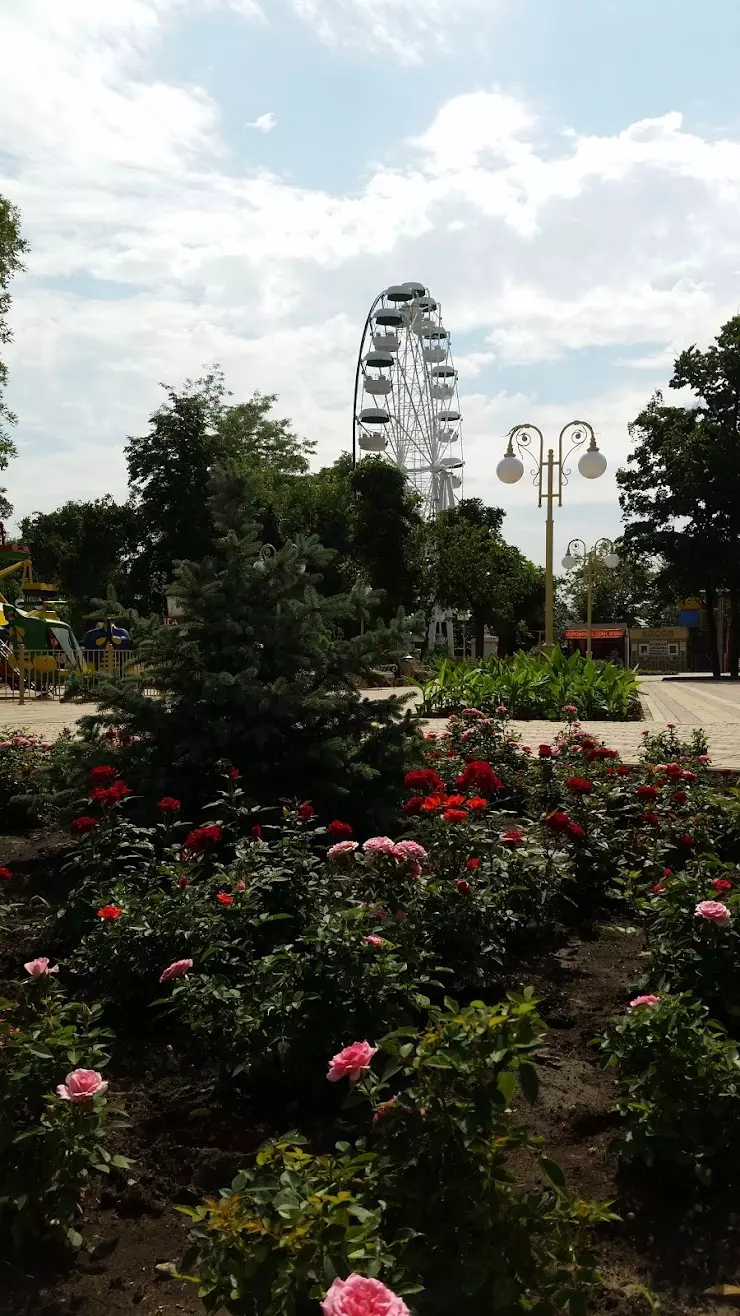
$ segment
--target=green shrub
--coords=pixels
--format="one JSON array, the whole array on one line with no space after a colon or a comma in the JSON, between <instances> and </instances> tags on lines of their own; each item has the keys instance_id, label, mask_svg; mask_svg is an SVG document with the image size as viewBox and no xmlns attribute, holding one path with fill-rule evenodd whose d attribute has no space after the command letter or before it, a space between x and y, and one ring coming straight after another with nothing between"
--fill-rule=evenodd
<instances>
[{"instance_id":1,"label":"green shrub","mask_svg":"<svg viewBox=\"0 0 740 1316\"><path fill-rule=\"evenodd\" d=\"M101 1007L65 1001L60 987L48 971L20 985L17 1000L0 1000L0 1052L0 1197L16 1241L49 1230L62 1229L76 1247L82 1242L77 1228L81 1200L93 1169L107 1173L112 1165L127 1169L127 1159L111 1155L105 1145L110 1132L121 1125L119 1113L108 1108L100 1072L107 1064L110 1032L100 1026ZM99 1093L87 1099L63 1099L58 1089L72 1086L73 1071L95 1071Z\"/></svg>"},{"instance_id":2,"label":"green shrub","mask_svg":"<svg viewBox=\"0 0 740 1316\"><path fill-rule=\"evenodd\" d=\"M636 673L610 663L587 660L577 652L567 658L556 648L552 654L533 657L520 653L509 659L490 658L471 664L444 658L438 662L435 677L421 686L423 695L422 711L427 716L439 716L474 707L491 716L501 706L511 718L566 720L572 715L565 712L566 707L573 706L582 719L619 721L640 719L641 714Z\"/></svg>"},{"instance_id":3,"label":"green shrub","mask_svg":"<svg viewBox=\"0 0 740 1316\"><path fill-rule=\"evenodd\" d=\"M365 1071L346 1104L359 1108L369 1102L374 1114L371 1143L338 1144L336 1157L311 1157L283 1143L260 1154L255 1171L239 1174L231 1189L190 1213L196 1223L193 1245L184 1262L210 1311L222 1304L238 1316L307 1316L335 1278L353 1271L382 1278L396 1293L409 1295L416 1316L514 1314L535 1310L543 1316L565 1311L585 1312L585 1290L599 1279L585 1242L591 1224L611 1218L605 1206L583 1202L567 1193L560 1168L539 1156L538 1139L516 1120L513 1109L518 1094L535 1101L538 1088L535 1060L544 1029L530 991L492 1009L478 1002L463 1010L453 1001L431 1011L424 1030L399 1029L379 1043L384 1064ZM548 1185L535 1190L516 1181L523 1168L527 1179L539 1178Z\"/></svg>"},{"instance_id":4,"label":"green shrub","mask_svg":"<svg viewBox=\"0 0 740 1316\"><path fill-rule=\"evenodd\" d=\"M692 1166L704 1183L710 1180L716 1160L722 1157L724 1170L737 1164L736 1150L740 1124L740 1058L736 1044L727 1038L721 1026L710 1019L707 1007L687 996L647 995L614 1022L599 1046L617 1072L623 1094L618 1109L630 1126L619 1142L619 1153L626 1158L639 1158L651 1165L662 1160Z\"/></svg>"},{"instance_id":5,"label":"green shrub","mask_svg":"<svg viewBox=\"0 0 740 1316\"><path fill-rule=\"evenodd\" d=\"M42 815L36 795L38 790L37 783L38 776L50 761L53 746L25 728L4 729L0 743L0 816L5 827L21 830L37 825Z\"/></svg>"}]
</instances>

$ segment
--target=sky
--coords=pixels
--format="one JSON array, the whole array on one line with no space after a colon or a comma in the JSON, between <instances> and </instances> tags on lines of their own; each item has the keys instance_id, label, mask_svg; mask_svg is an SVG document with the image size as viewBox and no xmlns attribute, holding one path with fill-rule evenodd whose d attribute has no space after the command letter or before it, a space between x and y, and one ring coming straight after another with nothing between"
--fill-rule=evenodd
<instances>
[{"instance_id":1,"label":"sky","mask_svg":"<svg viewBox=\"0 0 740 1316\"><path fill-rule=\"evenodd\" d=\"M532 421L552 445L568 420L588 420L610 465L604 478L589 483L573 472L556 517L556 559L570 538L617 534L621 525L613 475L629 453L628 425L656 389L667 389L674 353L693 342L705 346L740 305L740 83L736 75L740 11L733 0L503 0L0 0L3 93L0 99L0 192L19 206L30 249L26 272L13 281L7 403L18 413L18 456L5 475L17 516L108 493L126 497L126 435L144 433L164 382L175 386L219 361L236 402L258 391L278 394L277 412L318 445L317 461L332 462L351 437L355 366L364 319L374 299L388 284L418 279L441 302L459 378L464 437L464 492L505 508L504 534L538 562L544 555L544 516L528 479L512 489L497 482L495 470L511 426Z\"/></svg>"}]
</instances>

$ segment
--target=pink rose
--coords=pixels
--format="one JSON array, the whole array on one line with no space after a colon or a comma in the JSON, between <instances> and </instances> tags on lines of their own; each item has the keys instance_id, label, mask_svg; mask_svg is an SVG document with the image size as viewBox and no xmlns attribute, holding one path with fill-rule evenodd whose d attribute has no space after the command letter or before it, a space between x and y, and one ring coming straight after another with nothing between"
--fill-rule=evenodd
<instances>
[{"instance_id":1,"label":"pink rose","mask_svg":"<svg viewBox=\"0 0 740 1316\"><path fill-rule=\"evenodd\" d=\"M707 900L697 903L695 910L695 915L713 922L720 927L728 927L732 921L732 916L729 909L721 902L711 900Z\"/></svg>"},{"instance_id":2,"label":"pink rose","mask_svg":"<svg viewBox=\"0 0 740 1316\"><path fill-rule=\"evenodd\" d=\"M658 1003L660 999L659 995L647 994L634 998L629 1004L629 1008L632 1009L643 1006L651 1007Z\"/></svg>"},{"instance_id":3,"label":"pink rose","mask_svg":"<svg viewBox=\"0 0 740 1316\"><path fill-rule=\"evenodd\" d=\"M353 1273L345 1280L336 1277L321 1305L324 1316L410 1316L409 1310L404 1301L390 1290L380 1281Z\"/></svg>"},{"instance_id":4,"label":"pink rose","mask_svg":"<svg viewBox=\"0 0 740 1316\"><path fill-rule=\"evenodd\" d=\"M160 977L160 982L168 982L176 977L183 976L189 972L193 967L193 959L183 959L174 962L164 970Z\"/></svg>"},{"instance_id":5,"label":"pink rose","mask_svg":"<svg viewBox=\"0 0 740 1316\"><path fill-rule=\"evenodd\" d=\"M347 840L338 843L330 847L327 852L327 858L332 860L337 859L350 854L358 849L358 842Z\"/></svg>"},{"instance_id":6,"label":"pink rose","mask_svg":"<svg viewBox=\"0 0 740 1316\"><path fill-rule=\"evenodd\" d=\"M246 889L246 884L243 879L239 879L234 886L234 890L238 893L243 893Z\"/></svg>"},{"instance_id":7,"label":"pink rose","mask_svg":"<svg viewBox=\"0 0 740 1316\"><path fill-rule=\"evenodd\" d=\"M58 1085L57 1092L63 1100L89 1103L93 1097L104 1094L108 1087L108 1083L104 1080L99 1072L80 1068L73 1071L67 1075L65 1084Z\"/></svg>"},{"instance_id":8,"label":"pink rose","mask_svg":"<svg viewBox=\"0 0 740 1316\"><path fill-rule=\"evenodd\" d=\"M378 1048L371 1046L369 1042L364 1041L353 1043L332 1057L327 1075L329 1082L336 1082L346 1076L352 1084L359 1078L363 1070L369 1068L372 1059Z\"/></svg>"},{"instance_id":9,"label":"pink rose","mask_svg":"<svg viewBox=\"0 0 740 1316\"><path fill-rule=\"evenodd\" d=\"M395 856L396 852L396 844L389 837L383 836L370 838L363 844L363 850L368 856L383 855Z\"/></svg>"},{"instance_id":10,"label":"pink rose","mask_svg":"<svg viewBox=\"0 0 740 1316\"><path fill-rule=\"evenodd\" d=\"M364 943L369 944L375 947L381 947L387 944L384 938L371 934L363 937L362 939Z\"/></svg>"},{"instance_id":11,"label":"pink rose","mask_svg":"<svg viewBox=\"0 0 740 1316\"><path fill-rule=\"evenodd\" d=\"M39 978L50 974L54 974L58 973L58 965L50 967L49 959L45 957L41 957L24 964L25 970L34 978Z\"/></svg>"},{"instance_id":12,"label":"pink rose","mask_svg":"<svg viewBox=\"0 0 740 1316\"><path fill-rule=\"evenodd\" d=\"M427 851L418 843L412 840L404 840L397 843L395 847L395 851L396 855L402 858L420 861L428 857Z\"/></svg>"}]
</instances>

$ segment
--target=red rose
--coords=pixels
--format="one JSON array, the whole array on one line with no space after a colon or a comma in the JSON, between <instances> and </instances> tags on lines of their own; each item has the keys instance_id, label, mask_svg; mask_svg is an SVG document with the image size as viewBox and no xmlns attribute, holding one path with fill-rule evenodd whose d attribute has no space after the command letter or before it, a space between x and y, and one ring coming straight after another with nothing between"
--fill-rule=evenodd
<instances>
[{"instance_id":1,"label":"red rose","mask_svg":"<svg viewBox=\"0 0 740 1316\"><path fill-rule=\"evenodd\" d=\"M75 835L81 835L95 830L98 826L97 820L88 816L81 816L72 820L70 824L70 831Z\"/></svg>"},{"instance_id":2,"label":"red rose","mask_svg":"<svg viewBox=\"0 0 740 1316\"><path fill-rule=\"evenodd\" d=\"M107 765L99 765L91 769L89 775L91 780L96 784L114 780L118 774L114 767Z\"/></svg>"},{"instance_id":3,"label":"red rose","mask_svg":"<svg viewBox=\"0 0 740 1316\"><path fill-rule=\"evenodd\" d=\"M678 842L681 845L687 848L691 848L695 845L695 841L693 837L689 834L685 834L680 836Z\"/></svg>"},{"instance_id":4,"label":"red rose","mask_svg":"<svg viewBox=\"0 0 740 1316\"><path fill-rule=\"evenodd\" d=\"M467 790L474 787L482 795L488 796L502 789L503 783L496 775L488 762L474 760L467 764L463 772L456 780L456 784L459 788Z\"/></svg>"},{"instance_id":5,"label":"red rose","mask_svg":"<svg viewBox=\"0 0 740 1316\"><path fill-rule=\"evenodd\" d=\"M405 814L410 815L417 815L421 812L423 801L422 797L418 795L409 798L402 806Z\"/></svg>"},{"instance_id":6,"label":"red rose","mask_svg":"<svg viewBox=\"0 0 740 1316\"><path fill-rule=\"evenodd\" d=\"M101 805L103 809L120 802L131 792L131 788L122 781L117 779L109 788L97 787L92 790L90 794L90 800Z\"/></svg>"},{"instance_id":7,"label":"red rose","mask_svg":"<svg viewBox=\"0 0 740 1316\"><path fill-rule=\"evenodd\" d=\"M408 772L404 779L406 788L417 794L426 794L443 790L443 782L434 769L428 768L426 769L415 769Z\"/></svg>"},{"instance_id":8,"label":"red rose","mask_svg":"<svg viewBox=\"0 0 740 1316\"><path fill-rule=\"evenodd\" d=\"M456 888L461 895L468 896L471 890L470 886L467 881L460 879L455 882Z\"/></svg>"},{"instance_id":9,"label":"red rose","mask_svg":"<svg viewBox=\"0 0 740 1316\"><path fill-rule=\"evenodd\" d=\"M468 799L467 804L467 808L472 811L480 811L486 809L488 806L488 801L484 798L475 796Z\"/></svg>"},{"instance_id":10,"label":"red rose","mask_svg":"<svg viewBox=\"0 0 740 1316\"><path fill-rule=\"evenodd\" d=\"M177 799L173 797L165 796L158 802L157 806L158 810L164 814L169 813L175 813L180 811L181 807L181 802Z\"/></svg>"},{"instance_id":11,"label":"red rose","mask_svg":"<svg viewBox=\"0 0 740 1316\"><path fill-rule=\"evenodd\" d=\"M251 835L253 839L258 840L262 839L262 830L261 825L255 824L251 829Z\"/></svg>"},{"instance_id":12,"label":"red rose","mask_svg":"<svg viewBox=\"0 0 740 1316\"><path fill-rule=\"evenodd\" d=\"M591 792L593 788L592 782L588 779L577 777L570 777L565 782L565 787L575 793L586 794Z\"/></svg>"},{"instance_id":13,"label":"red rose","mask_svg":"<svg viewBox=\"0 0 740 1316\"><path fill-rule=\"evenodd\" d=\"M659 827L661 826L660 820L658 816L651 812L645 812L640 815L639 821L648 826Z\"/></svg>"},{"instance_id":14,"label":"red rose","mask_svg":"<svg viewBox=\"0 0 740 1316\"><path fill-rule=\"evenodd\" d=\"M468 815L465 810L457 809L446 809L443 814L443 820L447 823L455 823L464 822L468 819Z\"/></svg>"},{"instance_id":15,"label":"red rose","mask_svg":"<svg viewBox=\"0 0 740 1316\"><path fill-rule=\"evenodd\" d=\"M185 875L178 880L178 886L183 889L187 888L189 884L189 880Z\"/></svg>"},{"instance_id":16,"label":"red rose","mask_svg":"<svg viewBox=\"0 0 740 1316\"><path fill-rule=\"evenodd\" d=\"M233 904L234 897L227 893L223 892L219 892L216 897L219 902L223 905L227 906Z\"/></svg>"},{"instance_id":17,"label":"red rose","mask_svg":"<svg viewBox=\"0 0 740 1316\"><path fill-rule=\"evenodd\" d=\"M457 808L468 807L468 804L464 795L458 794L450 794L445 797L444 802L445 807L450 808Z\"/></svg>"},{"instance_id":18,"label":"red rose","mask_svg":"<svg viewBox=\"0 0 740 1316\"><path fill-rule=\"evenodd\" d=\"M466 868L470 871L476 871L479 867L480 863L480 859L476 857L470 857L466 862Z\"/></svg>"},{"instance_id":19,"label":"red rose","mask_svg":"<svg viewBox=\"0 0 740 1316\"><path fill-rule=\"evenodd\" d=\"M501 839L502 843L513 846L524 844L525 839L521 832L518 829L514 828L503 833Z\"/></svg>"},{"instance_id":20,"label":"red rose","mask_svg":"<svg viewBox=\"0 0 740 1316\"><path fill-rule=\"evenodd\" d=\"M12 874L11 870L4 866L0 866L0 881L7 881L12 880Z\"/></svg>"},{"instance_id":21,"label":"red rose","mask_svg":"<svg viewBox=\"0 0 740 1316\"><path fill-rule=\"evenodd\" d=\"M227 776L234 781L238 780L241 776L240 770L236 767L233 766L228 768L227 772Z\"/></svg>"},{"instance_id":22,"label":"red rose","mask_svg":"<svg viewBox=\"0 0 740 1316\"><path fill-rule=\"evenodd\" d=\"M631 774L632 770L631 766L626 764L622 764L617 768L618 775L625 776Z\"/></svg>"},{"instance_id":23,"label":"red rose","mask_svg":"<svg viewBox=\"0 0 740 1316\"><path fill-rule=\"evenodd\" d=\"M353 830L350 824L338 820L334 820L328 825L327 832L334 840L351 839L353 834Z\"/></svg>"},{"instance_id":24,"label":"red rose","mask_svg":"<svg viewBox=\"0 0 740 1316\"><path fill-rule=\"evenodd\" d=\"M113 904L109 904L100 908L97 912L97 917L104 921L115 921L119 919L123 913L123 909Z\"/></svg>"},{"instance_id":25,"label":"red rose","mask_svg":"<svg viewBox=\"0 0 740 1316\"><path fill-rule=\"evenodd\" d=\"M662 770L666 776L672 778L679 779L683 777L683 770L679 764L674 763L663 766Z\"/></svg>"},{"instance_id":26,"label":"red rose","mask_svg":"<svg viewBox=\"0 0 740 1316\"><path fill-rule=\"evenodd\" d=\"M654 785L640 785L636 790L636 796L640 799L653 801L658 799L658 791Z\"/></svg>"},{"instance_id":27,"label":"red rose","mask_svg":"<svg viewBox=\"0 0 740 1316\"><path fill-rule=\"evenodd\" d=\"M219 844L223 836L222 828L217 825L207 825L192 830L185 839L184 850L196 853L201 853Z\"/></svg>"},{"instance_id":28,"label":"red rose","mask_svg":"<svg viewBox=\"0 0 740 1316\"><path fill-rule=\"evenodd\" d=\"M658 895L662 894L666 891L666 887L663 883L659 883L652 886L651 890L653 894Z\"/></svg>"},{"instance_id":29,"label":"red rose","mask_svg":"<svg viewBox=\"0 0 740 1316\"><path fill-rule=\"evenodd\" d=\"M308 821L316 815L312 805L309 801L306 801L301 804L298 810L299 817L303 822Z\"/></svg>"},{"instance_id":30,"label":"red rose","mask_svg":"<svg viewBox=\"0 0 740 1316\"><path fill-rule=\"evenodd\" d=\"M718 878L711 881L710 886L717 892L725 892L731 890L733 886L733 883L727 879Z\"/></svg>"},{"instance_id":31,"label":"red rose","mask_svg":"<svg viewBox=\"0 0 740 1316\"><path fill-rule=\"evenodd\" d=\"M556 810L545 818L545 825L551 830L555 832L562 832L566 831L571 822L568 816L563 810Z\"/></svg>"},{"instance_id":32,"label":"red rose","mask_svg":"<svg viewBox=\"0 0 740 1316\"><path fill-rule=\"evenodd\" d=\"M574 822L569 822L566 831L568 836L575 841L583 841L586 837L586 833L583 827Z\"/></svg>"},{"instance_id":33,"label":"red rose","mask_svg":"<svg viewBox=\"0 0 740 1316\"><path fill-rule=\"evenodd\" d=\"M420 809L424 812L433 812L445 806L445 796L435 794L427 796L423 801Z\"/></svg>"},{"instance_id":34,"label":"red rose","mask_svg":"<svg viewBox=\"0 0 740 1316\"><path fill-rule=\"evenodd\" d=\"M673 871L669 868L665 868L663 871L663 877L666 878L674 876Z\"/></svg>"},{"instance_id":35,"label":"red rose","mask_svg":"<svg viewBox=\"0 0 740 1316\"><path fill-rule=\"evenodd\" d=\"M689 770L684 770L682 773L682 779L688 782L697 781L697 775Z\"/></svg>"},{"instance_id":36,"label":"red rose","mask_svg":"<svg viewBox=\"0 0 740 1316\"><path fill-rule=\"evenodd\" d=\"M685 804L689 798L687 792L680 790L676 790L671 797L673 802L679 805Z\"/></svg>"},{"instance_id":37,"label":"red rose","mask_svg":"<svg viewBox=\"0 0 740 1316\"><path fill-rule=\"evenodd\" d=\"M552 747L548 744L541 744L538 751L540 759L551 758L553 755Z\"/></svg>"}]
</instances>

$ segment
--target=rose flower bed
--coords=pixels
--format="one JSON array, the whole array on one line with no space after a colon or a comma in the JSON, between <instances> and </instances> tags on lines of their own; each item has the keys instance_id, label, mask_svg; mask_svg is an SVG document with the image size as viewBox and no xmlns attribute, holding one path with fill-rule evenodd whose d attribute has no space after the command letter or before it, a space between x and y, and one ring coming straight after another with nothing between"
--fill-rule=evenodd
<instances>
[{"instance_id":1,"label":"rose flower bed","mask_svg":"<svg viewBox=\"0 0 740 1316\"><path fill-rule=\"evenodd\" d=\"M0 1224L18 1251L61 1235L75 1249L96 1247L110 1235L105 1203L126 1204L145 1179L161 1185L162 1204L184 1207L191 1232L186 1242L174 1213L166 1212L174 1253L152 1254L151 1269L163 1261L170 1311L225 1310L240 1316L425 1316L649 1310L639 1286L660 1281L627 1225L616 1160L674 1166L690 1203L729 1168L740 1104L735 1030L740 1011L740 946L736 925L740 822L734 778L714 774L701 743L647 737L641 764L629 766L574 725L554 745L526 746L510 733L506 717L468 709L424 743L424 763L399 782L398 826L393 836L356 836L345 819L318 818L309 799L266 810L243 794L238 771L226 765L205 818L189 819L171 794L145 819L111 752L91 769L88 793L68 822L71 842L53 891L30 905L26 881L9 863L0 868L8 932L3 949ZM605 1105L600 1179L588 1154L596 1134L563 1136L562 1102L590 1084ZM574 954L597 1004L572 1033L562 956ZM193 1168L193 1129L206 1116L217 1150ZM662 1294L665 1311L686 1309L684 1272ZM606 920L622 929L596 935Z\"/></svg>"}]
</instances>

